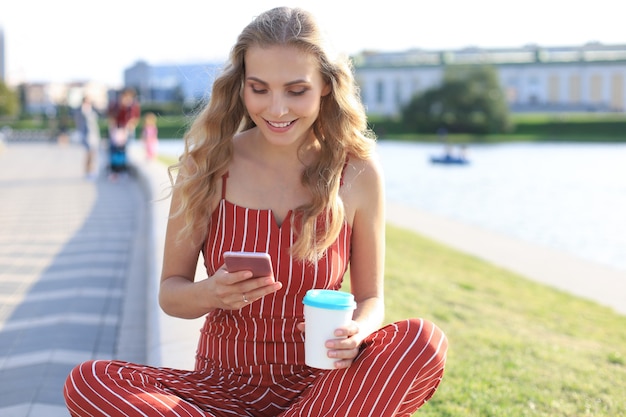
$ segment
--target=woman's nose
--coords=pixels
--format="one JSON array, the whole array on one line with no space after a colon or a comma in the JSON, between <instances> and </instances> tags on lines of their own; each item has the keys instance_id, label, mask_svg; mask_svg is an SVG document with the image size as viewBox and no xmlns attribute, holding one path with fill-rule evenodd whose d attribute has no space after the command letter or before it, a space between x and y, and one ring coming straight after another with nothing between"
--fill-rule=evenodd
<instances>
[{"instance_id":1,"label":"woman's nose","mask_svg":"<svg viewBox=\"0 0 626 417\"><path fill-rule=\"evenodd\" d=\"M285 99L282 95L278 94L273 94L270 105L270 114L274 116L279 117L284 115L288 113L288 107Z\"/></svg>"}]
</instances>

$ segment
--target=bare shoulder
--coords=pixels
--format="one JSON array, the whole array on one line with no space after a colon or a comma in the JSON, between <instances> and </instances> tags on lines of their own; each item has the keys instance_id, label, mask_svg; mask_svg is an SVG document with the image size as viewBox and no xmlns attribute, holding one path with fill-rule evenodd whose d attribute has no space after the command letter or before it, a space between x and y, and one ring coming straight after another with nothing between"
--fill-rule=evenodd
<instances>
[{"instance_id":1,"label":"bare shoulder","mask_svg":"<svg viewBox=\"0 0 626 417\"><path fill-rule=\"evenodd\" d=\"M359 190L362 191L366 191L369 189L377 187L383 180L383 175L382 168L379 161L375 156L369 157L371 158L363 159L352 157L349 159L345 168L343 180L348 189L353 188L358 189L363 188L366 190Z\"/></svg>"}]
</instances>

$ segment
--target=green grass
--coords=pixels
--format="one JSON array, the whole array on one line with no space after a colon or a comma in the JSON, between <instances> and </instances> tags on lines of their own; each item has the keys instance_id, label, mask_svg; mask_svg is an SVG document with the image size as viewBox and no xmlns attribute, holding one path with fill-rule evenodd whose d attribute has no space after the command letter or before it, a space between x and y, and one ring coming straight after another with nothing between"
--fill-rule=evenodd
<instances>
[{"instance_id":1,"label":"green grass","mask_svg":"<svg viewBox=\"0 0 626 417\"><path fill-rule=\"evenodd\" d=\"M475 135L469 134L449 134L447 138L451 143L491 143L514 142L588 142L621 143L626 142L626 116L622 113L512 113L511 117L514 127L512 132L504 134ZM379 132L379 136L384 139L419 142L438 142L442 139L435 134L417 133L406 131L400 120L377 117L370 117L369 122L372 127Z\"/></svg>"},{"instance_id":2,"label":"green grass","mask_svg":"<svg viewBox=\"0 0 626 417\"><path fill-rule=\"evenodd\" d=\"M626 317L616 314L611 310L533 282L470 256L458 252L409 232L388 226L386 280L387 321L392 321L411 316L420 316L434 321L447 333L450 345L446 372L439 391L415 416L480 416L509 417L535 416L556 417L602 416L613 417L626 414Z\"/></svg>"},{"instance_id":3,"label":"green grass","mask_svg":"<svg viewBox=\"0 0 626 417\"><path fill-rule=\"evenodd\" d=\"M173 156L167 155L158 155L157 158L160 162L169 167L169 166L173 165L178 162L178 158Z\"/></svg>"},{"instance_id":4,"label":"green grass","mask_svg":"<svg viewBox=\"0 0 626 417\"><path fill-rule=\"evenodd\" d=\"M409 317L422 317L433 321L446 332L450 344L446 372L438 393L414 416L453 417L581 417L585 416L604 417L626 416L626 317L616 314L612 310L534 282L405 230L388 225L387 232L386 286L386 321L391 322ZM171 164L175 159L162 158L165 163Z\"/></svg>"}]
</instances>

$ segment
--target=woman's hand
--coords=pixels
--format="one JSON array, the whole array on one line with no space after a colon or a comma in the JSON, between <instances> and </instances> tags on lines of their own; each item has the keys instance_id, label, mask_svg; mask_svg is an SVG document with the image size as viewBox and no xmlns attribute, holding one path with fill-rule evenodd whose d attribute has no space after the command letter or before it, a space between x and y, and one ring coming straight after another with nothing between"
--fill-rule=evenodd
<instances>
[{"instance_id":1,"label":"woman's hand","mask_svg":"<svg viewBox=\"0 0 626 417\"><path fill-rule=\"evenodd\" d=\"M337 359L334 363L335 368L338 369L349 368L359 353L359 349L364 337L363 335L359 333L359 326L356 321L352 321L349 325L336 329L334 335L338 338L326 341L325 345L328 350L327 354L329 358ZM297 327L300 331L305 332L305 323L299 323Z\"/></svg>"},{"instance_id":2,"label":"woman's hand","mask_svg":"<svg viewBox=\"0 0 626 417\"><path fill-rule=\"evenodd\" d=\"M229 273L223 264L213 276L203 281L203 284L210 299L210 305L214 308L218 308L228 310L237 310L265 296L275 292L282 288L282 283L276 282L273 276L259 277L253 278L251 271L241 271Z\"/></svg>"}]
</instances>

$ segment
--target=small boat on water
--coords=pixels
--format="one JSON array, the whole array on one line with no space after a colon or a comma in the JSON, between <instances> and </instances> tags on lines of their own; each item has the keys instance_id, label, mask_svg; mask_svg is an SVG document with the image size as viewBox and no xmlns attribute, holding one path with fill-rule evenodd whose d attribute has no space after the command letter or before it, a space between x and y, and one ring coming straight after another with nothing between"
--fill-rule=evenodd
<instances>
[{"instance_id":1,"label":"small boat on water","mask_svg":"<svg viewBox=\"0 0 626 417\"><path fill-rule=\"evenodd\" d=\"M469 164L469 160L463 157L457 157L450 155L446 155L442 156L430 156L430 162L434 164L440 164L461 165L465 165Z\"/></svg>"},{"instance_id":2,"label":"small boat on water","mask_svg":"<svg viewBox=\"0 0 626 417\"><path fill-rule=\"evenodd\" d=\"M433 164L454 165L468 165L469 161L467 157L467 146L464 144L460 144L458 152L454 152L454 146L446 142L445 137L444 139L445 147L442 156L431 156L429 161Z\"/></svg>"}]
</instances>

